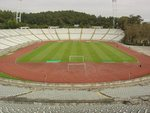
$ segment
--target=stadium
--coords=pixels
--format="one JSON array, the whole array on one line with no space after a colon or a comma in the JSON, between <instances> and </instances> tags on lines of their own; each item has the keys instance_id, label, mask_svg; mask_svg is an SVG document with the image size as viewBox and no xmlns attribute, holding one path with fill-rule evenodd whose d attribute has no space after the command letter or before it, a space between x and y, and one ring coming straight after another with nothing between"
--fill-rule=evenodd
<instances>
[{"instance_id":1,"label":"stadium","mask_svg":"<svg viewBox=\"0 0 150 113\"><path fill-rule=\"evenodd\" d=\"M150 111L150 46L136 46L123 44L122 40L126 38L126 31L118 28L104 28L100 26L82 27L65 27L61 28L57 26L50 26L47 28L36 28L22 27L15 29L0 29L0 113L149 113ZM17 13L16 21L21 18ZM150 42L145 39L139 42L147 41L146 45Z\"/></svg>"},{"instance_id":2,"label":"stadium","mask_svg":"<svg viewBox=\"0 0 150 113\"><path fill-rule=\"evenodd\" d=\"M9 35L7 38L1 38L1 54L9 54L8 56L1 59L1 72L5 73L19 79L35 81L41 82L60 83L90 83L109 82L121 80L126 80L136 78L147 75L150 71L148 66L150 62L148 57L135 52L124 46L118 43L124 36L123 30L115 29L65 29L61 29L25 29L19 30L1 30L1 34L6 33ZM116 71L119 67L120 71Z\"/></svg>"}]
</instances>

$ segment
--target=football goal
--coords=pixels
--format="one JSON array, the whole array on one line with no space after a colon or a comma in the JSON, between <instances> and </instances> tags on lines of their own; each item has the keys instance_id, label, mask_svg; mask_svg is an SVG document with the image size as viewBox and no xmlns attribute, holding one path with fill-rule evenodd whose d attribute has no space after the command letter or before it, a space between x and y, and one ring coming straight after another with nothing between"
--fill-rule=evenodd
<instances>
[{"instance_id":1,"label":"football goal","mask_svg":"<svg viewBox=\"0 0 150 113\"><path fill-rule=\"evenodd\" d=\"M79 56L75 55L77 56L69 56L69 62L85 62L85 57L83 56Z\"/></svg>"},{"instance_id":2,"label":"football goal","mask_svg":"<svg viewBox=\"0 0 150 113\"><path fill-rule=\"evenodd\" d=\"M69 71L76 69L81 69L85 71L86 71L86 67L85 58L84 56L79 56L75 55L77 56L69 56L68 70Z\"/></svg>"}]
</instances>

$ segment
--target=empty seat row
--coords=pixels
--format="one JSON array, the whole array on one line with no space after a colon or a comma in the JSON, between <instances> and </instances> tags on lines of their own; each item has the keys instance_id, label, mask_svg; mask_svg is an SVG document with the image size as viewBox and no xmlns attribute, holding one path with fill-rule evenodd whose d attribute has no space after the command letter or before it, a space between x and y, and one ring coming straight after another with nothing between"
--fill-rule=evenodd
<instances>
[{"instance_id":1,"label":"empty seat row","mask_svg":"<svg viewBox=\"0 0 150 113\"><path fill-rule=\"evenodd\" d=\"M22 40L26 39L32 39L26 37L32 36L33 40L39 41L54 40L101 40L99 39L109 40L107 41L115 39L115 41L119 41L120 39L121 38L116 38L120 36L122 39L124 36L124 34L122 30L118 29L72 29L74 28L68 29L63 28L61 29L24 29L6 30L0 30L0 37L2 38L11 37L15 39L13 40L17 40L17 37L23 37Z\"/></svg>"},{"instance_id":2,"label":"empty seat row","mask_svg":"<svg viewBox=\"0 0 150 113\"><path fill-rule=\"evenodd\" d=\"M86 104L82 103L78 104L59 104L61 103L55 104L49 104L33 103L35 104L29 103L14 103L0 102L0 113L148 113L150 112L150 108L148 106L140 105L132 105L114 104L98 104L100 103L94 104Z\"/></svg>"},{"instance_id":3,"label":"empty seat row","mask_svg":"<svg viewBox=\"0 0 150 113\"><path fill-rule=\"evenodd\" d=\"M122 30L118 29L100 29L82 28L84 29L78 28L68 28L70 29L65 28L62 28L58 29L7 29L9 30L4 29L0 30L0 49L2 50L6 49L10 49L10 47L14 47L19 48L26 46L38 41L49 41L66 40L97 40L116 41L120 41L124 36L124 34ZM11 51L13 51L12 49Z\"/></svg>"}]
</instances>

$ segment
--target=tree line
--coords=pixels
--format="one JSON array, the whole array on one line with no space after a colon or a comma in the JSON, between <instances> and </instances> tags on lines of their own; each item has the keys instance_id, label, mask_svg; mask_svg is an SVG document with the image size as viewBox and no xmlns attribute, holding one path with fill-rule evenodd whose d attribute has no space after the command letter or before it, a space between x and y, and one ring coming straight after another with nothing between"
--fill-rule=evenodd
<instances>
[{"instance_id":1,"label":"tree line","mask_svg":"<svg viewBox=\"0 0 150 113\"><path fill-rule=\"evenodd\" d=\"M123 43L131 45L146 45L146 46L150 45L150 23L143 22L143 18L142 20L141 16L137 15L137 16L130 15L129 17L121 17L118 22L120 24L120 28L122 28L124 30L125 34L125 36L123 40L122 41Z\"/></svg>"},{"instance_id":2,"label":"tree line","mask_svg":"<svg viewBox=\"0 0 150 113\"><path fill-rule=\"evenodd\" d=\"M2 29L17 28L23 26L28 26L32 28L46 28L49 26L57 26L65 28L72 27L77 24L80 28L84 27L88 28L92 26L101 26L104 28L113 28L113 17L106 17L100 16L96 17L95 15L92 15L80 12L70 11L56 11L52 12L52 11L36 13L22 13L22 22L20 23L16 23L15 18L16 13L14 12L8 11L4 11L0 10L0 28ZM140 20L138 20L137 16L133 16L132 18L126 17L117 18L115 19L117 24L116 25L115 27L118 28L124 28L124 24L126 23L125 19L128 18L129 18L131 22L129 23L139 23Z\"/></svg>"},{"instance_id":3,"label":"tree line","mask_svg":"<svg viewBox=\"0 0 150 113\"><path fill-rule=\"evenodd\" d=\"M134 16L134 15L118 17L119 18L115 18L116 24L117 25L113 26L113 17L105 17L101 16L101 15L97 17L94 15L92 15L80 12L72 11L53 11L55 12L50 11L37 13L22 13L22 22L20 23L16 23L15 17L16 13L14 12L8 11L4 11L0 10L0 29L13 29L18 28L22 26L27 26L31 28L48 28L48 26L58 26L61 28L71 28L75 26L73 25L79 25L79 27L83 28L89 28L93 26L101 26L104 28L113 28L113 27L121 29L125 31L125 38L121 41L127 44L136 44L140 45L144 43L146 45L148 45L150 40L150 32L149 34L150 28L150 24L146 23L143 23L143 20L141 16L139 15Z\"/></svg>"},{"instance_id":4,"label":"tree line","mask_svg":"<svg viewBox=\"0 0 150 113\"><path fill-rule=\"evenodd\" d=\"M60 28L63 27L63 28L74 27L75 24L79 25L79 27L86 27L88 28L92 26L102 26L105 28L111 28L113 24L113 17L103 17L101 16L97 17L94 15L92 15L80 12L70 11L58 11L52 12L52 11L36 13L22 13L22 22L20 23L16 23L15 18L15 12L8 11L4 11L0 10L0 27L1 29L16 28L23 26L28 26L31 28L46 28L49 26L59 26Z\"/></svg>"}]
</instances>

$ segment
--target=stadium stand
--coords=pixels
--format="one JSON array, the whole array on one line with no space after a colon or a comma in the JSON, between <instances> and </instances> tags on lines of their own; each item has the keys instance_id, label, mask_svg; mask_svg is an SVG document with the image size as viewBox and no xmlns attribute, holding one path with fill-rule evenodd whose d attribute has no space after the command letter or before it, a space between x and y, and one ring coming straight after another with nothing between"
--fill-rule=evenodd
<instances>
[{"instance_id":1,"label":"stadium stand","mask_svg":"<svg viewBox=\"0 0 150 113\"><path fill-rule=\"evenodd\" d=\"M1 40L0 38L0 42L3 44L10 46L16 46L17 44L7 40L6 38L2 38Z\"/></svg>"},{"instance_id":2,"label":"stadium stand","mask_svg":"<svg viewBox=\"0 0 150 113\"><path fill-rule=\"evenodd\" d=\"M107 29L96 29L92 39L95 40L99 40L103 39L106 35L108 33L109 29L105 30Z\"/></svg>"},{"instance_id":3,"label":"stadium stand","mask_svg":"<svg viewBox=\"0 0 150 113\"><path fill-rule=\"evenodd\" d=\"M125 36L125 35L123 31L121 30L116 30L115 34L116 36L110 40L113 41L117 41L123 39L121 38Z\"/></svg>"},{"instance_id":4,"label":"stadium stand","mask_svg":"<svg viewBox=\"0 0 150 113\"><path fill-rule=\"evenodd\" d=\"M42 29L42 30L46 37L50 40L54 40L52 34L51 34L49 29Z\"/></svg>"},{"instance_id":5,"label":"stadium stand","mask_svg":"<svg viewBox=\"0 0 150 113\"><path fill-rule=\"evenodd\" d=\"M133 86L113 88L99 88L95 90L86 90L68 89L70 90L55 89L41 88L38 87L33 89L31 84L30 88L21 86L0 85L0 113L82 113L135 113L149 113L150 111L150 96L149 94L150 84L148 84L144 86L138 86L140 85Z\"/></svg>"},{"instance_id":6,"label":"stadium stand","mask_svg":"<svg viewBox=\"0 0 150 113\"><path fill-rule=\"evenodd\" d=\"M70 40L80 40L81 39L81 35L82 33L81 29L69 29L69 32Z\"/></svg>"},{"instance_id":7,"label":"stadium stand","mask_svg":"<svg viewBox=\"0 0 150 113\"><path fill-rule=\"evenodd\" d=\"M82 90L83 87L79 85L77 89L75 87L66 89L67 85L62 87L49 86L48 84L43 83L34 83L18 81L12 81L0 79L0 113L150 113L150 80L146 78L145 84L140 82L133 84L124 84L124 81L122 84L114 86L108 83L107 88L103 83L100 87L96 84L91 85L91 87L87 86L87 89ZM44 41L71 40L94 40L115 41L119 42L124 36L124 32L119 29L89 29L85 28L81 29L74 28L67 29L63 28L59 29L24 29L4 30L0 30L0 56L16 50L17 49L24 47L36 42ZM143 48L137 48L133 47L131 48L143 52L144 50L149 51L150 49L142 47Z\"/></svg>"},{"instance_id":8,"label":"stadium stand","mask_svg":"<svg viewBox=\"0 0 150 113\"><path fill-rule=\"evenodd\" d=\"M33 99L40 99L55 100L89 100L87 101L92 100L92 101L95 100L104 99L108 99L108 97L102 95L97 92L82 91L70 90L61 90L63 91L57 90L42 90L38 91L34 91L31 93L21 96L18 96L22 98Z\"/></svg>"},{"instance_id":9,"label":"stadium stand","mask_svg":"<svg viewBox=\"0 0 150 113\"><path fill-rule=\"evenodd\" d=\"M0 113L149 113L150 111L150 109L146 106L141 106L137 105L131 106L131 105L129 106L121 104L104 105L98 104L68 104L70 105L62 104L37 104L39 103L31 104L27 103L17 104L16 102L16 104L0 102Z\"/></svg>"},{"instance_id":10,"label":"stadium stand","mask_svg":"<svg viewBox=\"0 0 150 113\"><path fill-rule=\"evenodd\" d=\"M64 28L60 29L56 29L56 33L57 31L58 36L60 39L61 40L69 40L69 38L68 29L62 29Z\"/></svg>"},{"instance_id":11,"label":"stadium stand","mask_svg":"<svg viewBox=\"0 0 150 113\"><path fill-rule=\"evenodd\" d=\"M31 91L30 90L26 88L22 88L11 86L6 86L0 85L0 92L1 90L0 94L0 98L9 97L10 96L14 96L24 93Z\"/></svg>"},{"instance_id":12,"label":"stadium stand","mask_svg":"<svg viewBox=\"0 0 150 113\"><path fill-rule=\"evenodd\" d=\"M58 35L56 33L56 29L48 29L50 34L51 35L53 39L51 40L55 40L53 41L58 40L59 40Z\"/></svg>"},{"instance_id":13,"label":"stadium stand","mask_svg":"<svg viewBox=\"0 0 150 113\"><path fill-rule=\"evenodd\" d=\"M42 31L41 29L30 29L31 33L33 34L42 41L44 41L48 40L48 39Z\"/></svg>"},{"instance_id":14,"label":"stadium stand","mask_svg":"<svg viewBox=\"0 0 150 113\"><path fill-rule=\"evenodd\" d=\"M149 96L145 93L140 93L140 96L138 92L142 92L144 89L139 88L142 86L136 86L116 88L115 89L105 88L105 92L104 93L102 89L99 94L96 90L92 90L88 91L84 90L85 91L77 90L65 90L59 89L61 90L34 88L26 88L18 86L0 85L0 113L53 113L60 113L64 112L64 113L68 112L73 113L81 113L79 112L86 113L149 113L150 111L150 96ZM110 96L114 96L113 100L111 97L107 96L108 90L117 90L122 89L124 92L117 94L118 91L112 95ZM124 98L124 95L128 95L129 94L122 94L126 91L130 91L129 92L130 97L132 95L131 99ZM148 85L143 87L143 88L147 87L148 90L149 86L150 85Z\"/></svg>"},{"instance_id":15,"label":"stadium stand","mask_svg":"<svg viewBox=\"0 0 150 113\"><path fill-rule=\"evenodd\" d=\"M3 49L1 50L8 48L9 48L9 46L2 44L0 44L0 49Z\"/></svg>"},{"instance_id":16,"label":"stadium stand","mask_svg":"<svg viewBox=\"0 0 150 113\"><path fill-rule=\"evenodd\" d=\"M92 36L94 33L95 29L82 29L82 33L81 40L91 40Z\"/></svg>"},{"instance_id":17,"label":"stadium stand","mask_svg":"<svg viewBox=\"0 0 150 113\"><path fill-rule=\"evenodd\" d=\"M80 29L74 28L69 28L71 29L63 28L59 28L55 29L17 29L11 30L13 29L4 30L0 30L0 48L1 50L8 49L7 51L12 51L29 45L35 42L40 41L45 41L52 40L50 41L63 40L97 40L114 41L119 41L124 37L124 33L122 30L118 29L100 29L82 28L84 29L78 28ZM3 55L2 52L0 55ZM12 48L14 49L10 49L10 47Z\"/></svg>"},{"instance_id":18,"label":"stadium stand","mask_svg":"<svg viewBox=\"0 0 150 113\"><path fill-rule=\"evenodd\" d=\"M100 92L107 94L105 95L108 95L112 97L127 98L127 99L130 98L135 97L133 96L138 97L139 95L139 97L143 95L149 95L150 93L150 85L145 86L141 86L137 85L138 86L129 87L125 87L110 89L106 89Z\"/></svg>"}]
</instances>

